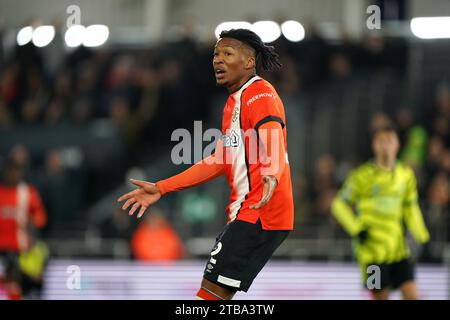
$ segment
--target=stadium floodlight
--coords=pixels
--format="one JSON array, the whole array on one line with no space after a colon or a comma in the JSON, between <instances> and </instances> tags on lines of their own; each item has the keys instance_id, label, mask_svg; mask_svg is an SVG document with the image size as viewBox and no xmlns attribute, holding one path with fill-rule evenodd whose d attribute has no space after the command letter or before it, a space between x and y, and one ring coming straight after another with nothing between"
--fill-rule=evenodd
<instances>
[{"instance_id":1,"label":"stadium floodlight","mask_svg":"<svg viewBox=\"0 0 450 320\"><path fill-rule=\"evenodd\" d=\"M252 29L255 33L259 35L262 41L267 43L272 42L276 40L281 36L281 32L279 24L273 21L258 21L254 23L253 22Z\"/></svg>"},{"instance_id":2,"label":"stadium floodlight","mask_svg":"<svg viewBox=\"0 0 450 320\"><path fill-rule=\"evenodd\" d=\"M242 21L226 21L228 22L223 22L218 25L215 30L215 34L217 39L218 39L221 32L225 30L236 29L241 29L239 28L252 30L252 24L248 22Z\"/></svg>"},{"instance_id":3,"label":"stadium floodlight","mask_svg":"<svg viewBox=\"0 0 450 320\"><path fill-rule=\"evenodd\" d=\"M416 17L411 19L410 26L412 33L417 37L423 39L441 39L450 38L450 17Z\"/></svg>"},{"instance_id":4,"label":"stadium floodlight","mask_svg":"<svg viewBox=\"0 0 450 320\"><path fill-rule=\"evenodd\" d=\"M65 34L65 42L68 47L77 47L84 43L83 42L85 38L86 29L84 26L80 25L76 25L69 27Z\"/></svg>"},{"instance_id":5,"label":"stadium floodlight","mask_svg":"<svg viewBox=\"0 0 450 320\"><path fill-rule=\"evenodd\" d=\"M37 27L33 32L32 39L33 44L37 47L44 47L51 43L55 36L55 29L53 26L47 25Z\"/></svg>"},{"instance_id":6,"label":"stadium floodlight","mask_svg":"<svg viewBox=\"0 0 450 320\"><path fill-rule=\"evenodd\" d=\"M292 20L290 20L283 23L282 22L281 29L282 33L286 39L292 42L298 42L304 39L305 35L305 31L304 28L300 22Z\"/></svg>"},{"instance_id":7,"label":"stadium floodlight","mask_svg":"<svg viewBox=\"0 0 450 320\"><path fill-rule=\"evenodd\" d=\"M105 25L91 25L86 28L85 35L83 42L83 45L87 47L97 47L102 45L108 40L109 36L109 28Z\"/></svg>"},{"instance_id":8,"label":"stadium floodlight","mask_svg":"<svg viewBox=\"0 0 450 320\"><path fill-rule=\"evenodd\" d=\"M21 46L28 44L31 40L32 42L33 32L33 28L30 26L26 26L19 30L19 31L17 34L16 40L18 45Z\"/></svg>"}]
</instances>

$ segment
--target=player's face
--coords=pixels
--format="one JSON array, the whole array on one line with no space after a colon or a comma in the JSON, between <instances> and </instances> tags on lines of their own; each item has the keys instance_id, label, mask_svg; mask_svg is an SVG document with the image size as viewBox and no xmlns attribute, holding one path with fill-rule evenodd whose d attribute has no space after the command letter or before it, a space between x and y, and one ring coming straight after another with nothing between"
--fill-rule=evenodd
<instances>
[{"instance_id":1,"label":"player's face","mask_svg":"<svg viewBox=\"0 0 450 320\"><path fill-rule=\"evenodd\" d=\"M385 132L381 132L377 134L374 138L373 145L373 149L376 156L380 156L384 157L395 158L397 155L399 148L399 140L397 134L393 132L387 131Z\"/></svg>"},{"instance_id":2,"label":"player's face","mask_svg":"<svg viewBox=\"0 0 450 320\"><path fill-rule=\"evenodd\" d=\"M253 69L252 62L249 58L248 50L244 48L243 43L238 40L230 38L223 38L218 40L214 49L213 66L217 85L225 87L229 89L237 88L242 84L242 82L247 80L249 71Z\"/></svg>"}]
</instances>

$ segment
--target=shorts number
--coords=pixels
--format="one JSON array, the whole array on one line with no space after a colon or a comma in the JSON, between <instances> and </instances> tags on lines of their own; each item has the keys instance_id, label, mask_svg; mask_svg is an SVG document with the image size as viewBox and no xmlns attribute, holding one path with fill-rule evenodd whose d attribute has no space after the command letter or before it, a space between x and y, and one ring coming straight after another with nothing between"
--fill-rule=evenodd
<instances>
[{"instance_id":1,"label":"shorts number","mask_svg":"<svg viewBox=\"0 0 450 320\"><path fill-rule=\"evenodd\" d=\"M218 241L217 246L211 253L211 257L210 261L212 264L216 264L216 260L212 257L214 256L220 252L222 248L222 244L223 243L219 242Z\"/></svg>"},{"instance_id":2,"label":"shorts number","mask_svg":"<svg viewBox=\"0 0 450 320\"><path fill-rule=\"evenodd\" d=\"M218 242L217 246L218 247L211 252L211 256L213 256L217 254L221 251L222 247L222 243L220 242Z\"/></svg>"}]
</instances>

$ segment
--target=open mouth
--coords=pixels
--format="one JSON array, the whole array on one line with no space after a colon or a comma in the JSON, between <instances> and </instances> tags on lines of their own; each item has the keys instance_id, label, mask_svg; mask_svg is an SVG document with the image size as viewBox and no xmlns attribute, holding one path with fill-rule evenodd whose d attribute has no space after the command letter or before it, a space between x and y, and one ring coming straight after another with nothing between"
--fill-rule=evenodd
<instances>
[{"instance_id":1,"label":"open mouth","mask_svg":"<svg viewBox=\"0 0 450 320\"><path fill-rule=\"evenodd\" d=\"M216 79L220 79L224 77L225 75L225 71L218 69L216 69L215 72Z\"/></svg>"}]
</instances>

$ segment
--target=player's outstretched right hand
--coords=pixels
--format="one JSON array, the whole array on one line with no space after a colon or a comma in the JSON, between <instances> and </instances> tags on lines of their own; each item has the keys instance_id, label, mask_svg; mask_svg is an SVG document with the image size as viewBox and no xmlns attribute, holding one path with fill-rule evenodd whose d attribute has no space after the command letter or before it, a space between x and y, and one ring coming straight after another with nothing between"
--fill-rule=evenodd
<instances>
[{"instance_id":1,"label":"player's outstretched right hand","mask_svg":"<svg viewBox=\"0 0 450 320\"><path fill-rule=\"evenodd\" d=\"M126 210L129 206L133 204L129 212L129 216L133 215L136 210L141 207L137 216L137 218L141 218L147 208L157 202L161 198L161 194L156 184L140 180L130 179L131 183L139 187L137 189L121 196L117 201L119 202L127 200L122 207L123 210Z\"/></svg>"}]
</instances>

